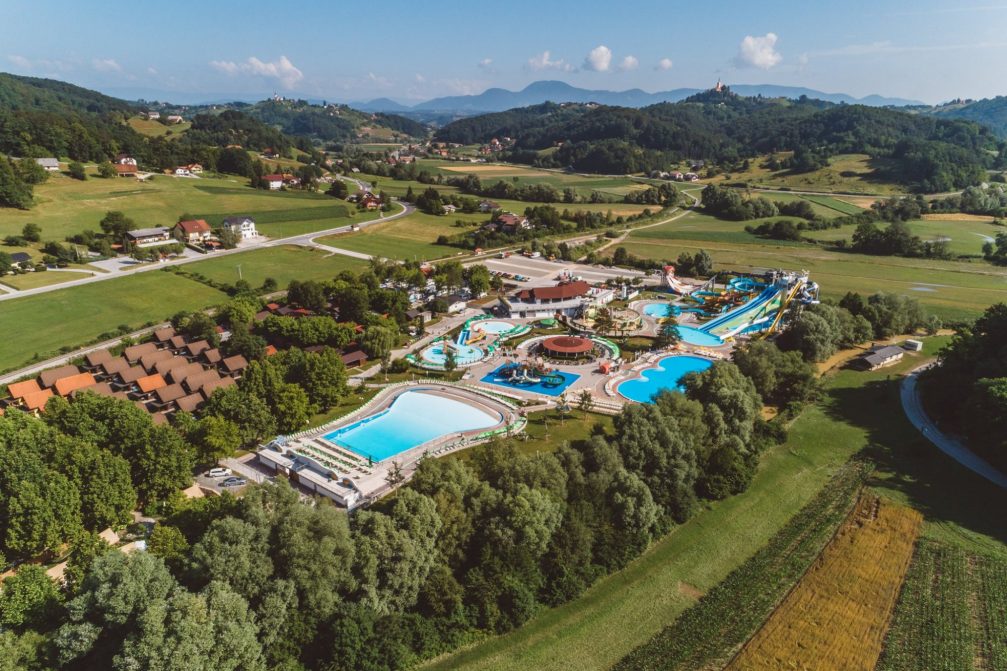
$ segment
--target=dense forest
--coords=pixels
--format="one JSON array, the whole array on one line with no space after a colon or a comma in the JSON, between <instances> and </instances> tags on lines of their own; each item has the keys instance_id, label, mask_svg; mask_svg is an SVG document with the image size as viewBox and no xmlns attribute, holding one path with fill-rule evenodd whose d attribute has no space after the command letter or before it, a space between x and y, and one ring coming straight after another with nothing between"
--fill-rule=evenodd
<instances>
[{"instance_id":1,"label":"dense forest","mask_svg":"<svg viewBox=\"0 0 1007 671\"><path fill-rule=\"evenodd\" d=\"M640 109L587 105L541 105L456 121L437 131L437 139L465 144L488 141L492 137L510 136L517 140L509 159L549 167L573 166L577 170L601 173L630 173L660 169L687 159L728 163L781 151L795 151L794 171L818 168L830 156L843 153L866 153L873 157L892 159L892 179L923 191L943 191L975 184L983 180L985 168L1002 159L1003 148L990 130L968 121L937 119L933 117L859 105L837 105L809 99L789 100L740 97L726 91L701 93L677 103L663 103ZM540 153L548 148L557 148L549 154Z\"/></svg>"},{"instance_id":2,"label":"dense forest","mask_svg":"<svg viewBox=\"0 0 1007 671\"><path fill-rule=\"evenodd\" d=\"M250 105L238 105L237 109L256 119L281 130L288 135L313 138L325 142L341 142L356 140L362 129L368 127L386 128L407 136L421 138L427 134L427 127L421 123L394 114L361 112L344 105L315 105L303 100L267 100Z\"/></svg>"}]
</instances>

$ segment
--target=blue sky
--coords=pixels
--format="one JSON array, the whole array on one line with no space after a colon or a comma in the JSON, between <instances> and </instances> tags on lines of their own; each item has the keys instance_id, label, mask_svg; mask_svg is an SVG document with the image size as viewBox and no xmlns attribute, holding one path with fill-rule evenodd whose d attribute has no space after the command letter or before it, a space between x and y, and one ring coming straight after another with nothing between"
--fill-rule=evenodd
<instances>
[{"instance_id":1,"label":"blue sky","mask_svg":"<svg viewBox=\"0 0 1007 671\"><path fill-rule=\"evenodd\" d=\"M559 79L584 88L664 90L681 87L709 87L715 82L794 85L861 96L873 93L937 102L956 97L986 97L1007 93L1007 82L1000 73L1007 58L1007 3L861 0L828 3L663 1L606 2L526 0L498 3L433 0L296 3L219 0L83 4L59 0L4 0L0 36L0 71L52 77L119 95L149 95L185 102L282 94L347 101L386 97L413 103L436 96L476 93L494 85L514 90L539 79Z\"/></svg>"}]
</instances>

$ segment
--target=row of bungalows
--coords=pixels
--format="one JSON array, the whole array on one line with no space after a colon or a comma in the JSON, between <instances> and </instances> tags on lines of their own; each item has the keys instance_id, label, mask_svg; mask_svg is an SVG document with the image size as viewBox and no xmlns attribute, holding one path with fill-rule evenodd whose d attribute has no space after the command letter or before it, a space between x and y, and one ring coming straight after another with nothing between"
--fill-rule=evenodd
<instances>
[{"instance_id":1,"label":"row of bungalows","mask_svg":"<svg viewBox=\"0 0 1007 671\"><path fill-rule=\"evenodd\" d=\"M6 403L33 413L44 410L47 401L54 396L70 397L85 391L134 401L138 406L151 414L155 423L165 423L170 414L177 411L195 412L205 403L216 389L234 385L249 363L242 355L226 357L206 340L189 341L169 327L156 330L152 341L126 347L120 357L107 350L96 350L85 355L83 366L67 365L43 371L37 378L9 385L10 398Z\"/></svg>"}]
</instances>

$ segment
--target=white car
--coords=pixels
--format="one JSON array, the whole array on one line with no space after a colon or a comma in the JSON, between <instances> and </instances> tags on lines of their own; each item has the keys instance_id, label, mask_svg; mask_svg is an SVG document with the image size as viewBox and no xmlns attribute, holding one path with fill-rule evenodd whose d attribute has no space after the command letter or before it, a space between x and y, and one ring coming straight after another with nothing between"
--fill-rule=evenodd
<instances>
[{"instance_id":1,"label":"white car","mask_svg":"<svg viewBox=\"0 0 1007 671\"><path fill-rule=\"evenodd\" d=\"M214 478L219 478L228 476L232 475L231 469L223 467L216 467L211 469L205 474L209 477Z\"/></svg>"}]
</instances>

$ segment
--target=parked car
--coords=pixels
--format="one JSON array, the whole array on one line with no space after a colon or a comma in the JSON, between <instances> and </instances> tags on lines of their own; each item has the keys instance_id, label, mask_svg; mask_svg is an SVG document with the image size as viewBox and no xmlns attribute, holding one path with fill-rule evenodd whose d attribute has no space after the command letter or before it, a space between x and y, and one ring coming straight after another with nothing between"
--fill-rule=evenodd
<instances>
[{"instance_id":1,"label":"parked car","mask_svg":"<svg viewBox=\"0 0 1007 671\"><path fill-rule=\"evenodd\" d=\"M221 482L220 485L222 487L235 487L242 486L247 484L247 480L239 477L229 477Z\"/></svg>"},{"instance_id":2,"label":"parked car","mask_svg":"<svg viewBox=\"0 0 1007 671\"><path fill-rule=\"evenodd\" d=\"M231 469L223 467L214 467L207 471L206 476L213 478L219 478L228 476L232 475Z\"/></svg>"}]
</instances>

